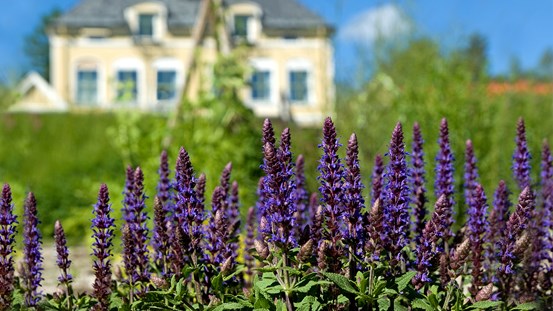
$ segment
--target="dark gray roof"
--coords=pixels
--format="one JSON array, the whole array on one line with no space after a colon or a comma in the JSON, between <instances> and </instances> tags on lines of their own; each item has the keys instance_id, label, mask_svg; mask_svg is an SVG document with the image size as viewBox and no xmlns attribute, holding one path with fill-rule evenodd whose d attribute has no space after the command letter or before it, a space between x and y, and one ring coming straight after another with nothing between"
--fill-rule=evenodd
<instances>
[{"instance_id":1,"label":"dark gray roof","mask_svg":"<svg viewBox=\"0 0 553 311\"><path fill-rule=\"evenodd\" d=\"M81 0L75 7L60 17L53 26L64 26L70 28L95 27L102 27L114 29L121 28L128 29L123 13L125 8L147 0ZM259 4L263 12L262 23L265 28L278 29L307 29L328 26L322 18L299 3L295 0L223 0L228 5L244 2L255 2ZM168 26L170 31L185 28L191 28L195 21L201 0L157 0L166 4L168 11Z\"/></svg>"}]
</instances>

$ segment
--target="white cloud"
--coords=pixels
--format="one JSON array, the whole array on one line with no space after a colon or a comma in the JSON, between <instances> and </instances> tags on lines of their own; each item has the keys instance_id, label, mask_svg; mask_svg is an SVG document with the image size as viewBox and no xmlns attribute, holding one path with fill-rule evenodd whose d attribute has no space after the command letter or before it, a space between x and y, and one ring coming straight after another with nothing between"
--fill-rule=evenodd
<instances>
[{"instance_id":1,"label":"white cloud","mask_svg":"<svg viewBox=\"0 0 553 311\"><path fill-rule=\"evenodd\" d=\"M363 44L370 45L377 39L382 38L390 38L407 32L410 28L409 24L405 19L402 13L398 7L392 4L387 4L364 11L354 16L348 21L345 24L339 33L339 37L344 40Z\"/></svg>"}]
</instances>

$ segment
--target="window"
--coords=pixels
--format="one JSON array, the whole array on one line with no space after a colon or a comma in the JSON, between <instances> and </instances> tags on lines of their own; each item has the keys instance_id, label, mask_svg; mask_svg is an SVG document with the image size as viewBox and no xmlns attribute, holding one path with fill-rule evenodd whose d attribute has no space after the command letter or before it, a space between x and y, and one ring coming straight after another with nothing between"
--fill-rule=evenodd
<instances>
[{"instance_id":1,"label":"window","mask_svg":"<svg viewBox=\"0 0 553 311\"><path fill-rule=\"evenodd\" d=\"M161 70L157 72L157 100L170 100L175 99L176 95L176 72L173 70Z\"/></svg>"},{"instance_id":2,"label":"window","mask_svg":"<svg viewBox=\"0 0 553 311\"><path fill-rule=\"evenodd\" d=\"M244 15L235 15L234 18L234 36L238 38L242 38L247 39L248 35L248 26L249 20L252 16Z\"/></svg>"},{"instance_id":3,"label":"window","mask_svg":"<svg viewBox=\"0 0 553 311\"><path fill-rule=\"evenodd\" d=\"M303 70L297 70L291 71L289 73L290 101L295 102L306 102L308 99L307 71Z\"/></svg>"},{"instance_id":4,"label":"window","mask_svg":"<svg viewBox=\"0 0 553 311\"><path fill-rule=\"evenodd\" d=\"M270 99L270 71L254 71L252 75L251 82L251 96L253 100L261 101Z\"/></svg>"},{"instance_id":5,"label":"window","mask_svg":"<svg viewBox=\"0 0 553 311\"><path fill-rule=\"evenodd\" d=\"M97 80L98 78L96 70L78 70L77 75L77 91L76 100L77 104L82 105L92 105L97 104L98 100L98 87Z\"/></svg>"},{"instance_id":6,"label":"window","mask_svg":"<svg viewBox=\"0 0 553 311\"><path fill-rule=\"evenodd\" d=\"M152 14L140 14L139 16L138 35L142 37L152 37L154 33L153 25L154 23L154 15Z\"/></svg>"},{"instance_id":7,"label":"window","mask_svg":"<svg viewBox=\"0 0 553 311\"><path fill-rule=\"evenodd\" d=\"M120 102L136 102L137 98L137 72L133 70L122 70L117 72L117 96L116 100Z\"/></svg>"}]
</instances>

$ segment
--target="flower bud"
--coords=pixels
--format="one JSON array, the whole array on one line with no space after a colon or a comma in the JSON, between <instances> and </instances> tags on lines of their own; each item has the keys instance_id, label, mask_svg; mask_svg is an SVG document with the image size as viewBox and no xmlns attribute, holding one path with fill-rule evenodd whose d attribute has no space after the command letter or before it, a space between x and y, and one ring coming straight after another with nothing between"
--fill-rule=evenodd
<instances>
[{"instance_id":1,"label":"flower bud","mask_svg":"<svg viewBox=\"0 0 553 311\"><path fill-rule=\"evenodd\" d=\"M308 260L311 255L313 251L314 241L311 239L309 239L305 244L301 246L300 250L298 253L297 257L300 262L304 262Z\"/></svg>"},{"instance_id":2,"label":"flower bud","mask_svg":"<svg viewBox=\"0 0 553 311\"><path fill-rule=\"evenodd\" d=\"M484 301L490 299L491 296L493 292L493 283L489 283L489 284L482 288L477 294L475 298L476 301Z\"/></svg>"},{"instance_id":3,"label":"flower bud","mask_svg":"<svg viewBox=\"0 0 553 311\"><path fill-rule=\"evenodd\" d=\"M152 274L150 278L150 281L158 288L165 289L169 286L168 285L167 281L160 277Z\"/></svg>"},{"instance_id":4,"label":"flower bud","mask_svg":"<svg viewBox=\"0 0 553 311\"><path fill-rule=\"evenodd\" d=\"M262 259L266 259L269 255L269 250L267 244L265 243L261 240L255 240L254 243L255 248L258 254Z\"/></svg>"}]
</instances>

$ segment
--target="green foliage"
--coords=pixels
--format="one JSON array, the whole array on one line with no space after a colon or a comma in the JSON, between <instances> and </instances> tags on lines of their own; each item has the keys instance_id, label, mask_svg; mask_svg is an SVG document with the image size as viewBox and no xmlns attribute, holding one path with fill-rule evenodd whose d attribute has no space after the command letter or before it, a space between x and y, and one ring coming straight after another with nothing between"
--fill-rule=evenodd
<instances>
[{"instance_id":1,"label":"green foliage","mask_svg":"<svg viewBox=\"0 0 553 311\"><path fill-rule=\"evenodd\" d=\"M33 32L25 37L24 46L24 52L29 59L33 68L44 78L49 82L50 74L50 55L49 42L47 34L47 29L62 13L60 9L56 8L51 11L42 17L40 24L34 28Z\"/></svg>"},{"instance_id":2,"label":"green foliage","mask_svg":"<svg viewBox=\"0 0 553 311\"><path fill-rule=\"evenodd\" d=\"M483 60L475 61L473 55L483 55L481 39L476 39L469 46L447 53L435 42L426 38L416 38L387 51L386 58L378 60L372 79L360 90L347 89L343 93L338 88L337 115L338 128L344 136L355 131L361 144L361 167L365 176L370 174L375 154L385 154L389 141L389 130L400 120L406 130L407 150L411 148L411 129L414 122L419 121L425 142L425 157L428 180L433 180L434 170L434 160L437 153L437 143L440 119L444 117L448 120L453 151L456 159L456 189L461 189L465 141L471 138L477 152L479 170L487 172L480 179L487 193L492 193L500 179L504 179L515 190L510 171L505 169L511 166L511 157L515 146L514 139L516 119L523 117L528 125L528 138L530 150L534 156L532 160L533 167L539 167L539 156L542 140L553 135L553 124L543 121L544 116L553 116L553 107L550 96L522 94L489 95L486 90L489 79L481 70ZM464 204L460 191L457 196L457 217L463 217ZM429 188L430 201L436 201L432 197L433 189ZM461 218L457 223L463 223Z\"/></svg>"}]
</instances>

